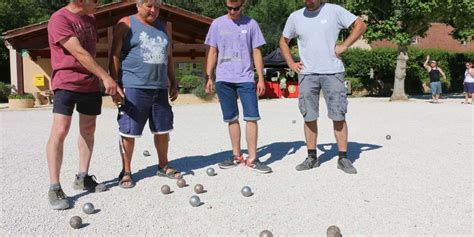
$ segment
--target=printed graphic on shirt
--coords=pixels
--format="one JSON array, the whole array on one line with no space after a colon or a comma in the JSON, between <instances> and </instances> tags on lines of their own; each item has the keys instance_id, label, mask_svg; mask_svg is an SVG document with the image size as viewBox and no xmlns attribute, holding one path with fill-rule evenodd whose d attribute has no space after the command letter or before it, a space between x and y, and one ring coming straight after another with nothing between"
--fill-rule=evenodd
<instances>
[{"instance_id":1,"label":"printed graphic on shirt","mask_svg":"<svg viewBox=\"0 0 474 237\"><path fill-rule=\"evenodd\" d=\"M168 43L168 40L161 37L152 38L145 32L141 32L139 39L140 41L141 55L145 63L152 64L162 64L166 63L167 56L166 51Z\"/></svg>"},{"instance_id":2,"label":"printed graphic on shirt","mask_svg":"<svg viewBox=\"0 0 474 237\"><path fill-rule=\"evenodd\" d=\"M97 40L96 34L95 32L95 28L92 24L88 24L86 23L84 24L72 24L73 29L82 47L88 49L92 48L95 44Z\"/></svg>"}]
</instances>

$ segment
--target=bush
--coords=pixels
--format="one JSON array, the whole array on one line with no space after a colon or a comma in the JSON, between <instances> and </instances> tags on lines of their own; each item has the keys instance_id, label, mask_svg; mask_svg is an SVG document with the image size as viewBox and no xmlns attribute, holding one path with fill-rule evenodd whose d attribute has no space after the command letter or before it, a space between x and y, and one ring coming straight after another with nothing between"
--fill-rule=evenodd
<instances>
[{"instance_id":1,"label":"bush","mask_svg":"<svg viewBox=\"0 0 474 237\"><path fill-rule=\"evenodd\" d=\"M203 81L204 80L200 77L193 75L186 75L179 79L179 86L183 88L195 88L201 85Z\"/></svg>"},{"instance_id":2,"label":"bush","mask_svg":"<svg viewBox=\"0 0 474 237\"><path fill-rule=\"evenodd\" d=\"M8 101L8 98L11 92L11 87L3 82L0 82L0 102L2 102L3 103Z\"/></svg>"},{"instance_id":3,"label":"bush","mask_svg":"<svg viewBox=\"0 0 474 237\"><path fill-rule=\"evenodd\" d=\"M8 99L35 99L33 95L29 93L20 94L14 93L13 93L8 96Z\"/></svg>"},{"instance_id":4,"label":"bush","mask_svg":"<svg viewBox=\"0 0 474 237\"><path fill-rule=\"evenodd\" d=\"M212 94L207 94L205 90L205 84L202 80L201 84L194 89L193 88L192 93L198 97L206 100L211 98L214 97L215 92L211 93Z\"/></svg>"}]
</instances>

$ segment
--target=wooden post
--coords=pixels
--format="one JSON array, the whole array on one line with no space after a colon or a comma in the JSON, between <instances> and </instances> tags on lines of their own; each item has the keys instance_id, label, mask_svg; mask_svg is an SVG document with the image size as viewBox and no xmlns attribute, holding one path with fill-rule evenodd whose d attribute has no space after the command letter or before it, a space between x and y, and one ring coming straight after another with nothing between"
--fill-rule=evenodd
<instances>
[{"instance_id":1,"label":"wooden post","mask_svg":"<svg viewBox=\"0 0 474 237\"><path fill-rule=\"evenodd\" d=\"M16 62L17 80L17 93L20 94L24 94L24 79L23 66L23 62L22 58L21 51L15 50L16 52Z\"/></svg>"}]
</instances>

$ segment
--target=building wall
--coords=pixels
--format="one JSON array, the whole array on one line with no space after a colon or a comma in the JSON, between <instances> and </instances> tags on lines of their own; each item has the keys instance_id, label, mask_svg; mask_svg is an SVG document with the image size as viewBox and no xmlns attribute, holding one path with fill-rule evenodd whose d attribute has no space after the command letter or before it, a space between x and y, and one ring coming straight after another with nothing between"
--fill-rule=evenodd
<instances>
[{"instance_id":1,"label":"building wall","mask_svg":"<svg viewBox=\"0 0 474 237\"><path fill-rule=\"evenodd\" d=\"M35 62L28 56L24 57L23 58L24 87L26 93L30 93L39 92L51 89L51 77L52 69L51 65L50 58L38 58ZM175 63L202 63L205 71L205 58L201 57L202 58L195 58L194 60L189 58L174 58ZM38 87L34 85L34 81L35 75L44 75L46 79L45 87ZM107 58L97 58L99 65L103 67L107 71L108 62Z\"/></svg>"}]
</instances>

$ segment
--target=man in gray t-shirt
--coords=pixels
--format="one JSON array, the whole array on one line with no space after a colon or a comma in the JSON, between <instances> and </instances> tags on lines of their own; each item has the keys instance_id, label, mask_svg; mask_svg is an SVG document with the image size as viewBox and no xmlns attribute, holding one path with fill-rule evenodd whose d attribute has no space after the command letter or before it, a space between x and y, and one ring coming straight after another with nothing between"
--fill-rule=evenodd
<instances>
[{"instance_id":1,"label":"man in gray t-shirt","mask_svg":"<svg viewBox=\"0 0 474 237\"><path fill-rule=\"evenodd\" d=\"M280 42L281 51L291 69L299 74L299 107L305 121L304 131L308 150L308 156L303 163L296 166L296 170L307 170L320 165L316 152L317 132L317 120L319 116L319 101L321 88L325 98L328 110L328 117L333 121L334 131L339 151L338 168L347 173L353 174L358 173L347 156L347 142L348 132L345 117L348 103L344 83L344 65L339 57L366 31L366 26L362 20L342 7L334 4L325 3L321 4L321 0L304 0L306 7L292 13L287 20ZM297 38L301 62L295 62L291 56L289 45L292 38ZM353 26L350 34L342 44L336 45L340 30Z\"/></svg>"}]
</instances>

